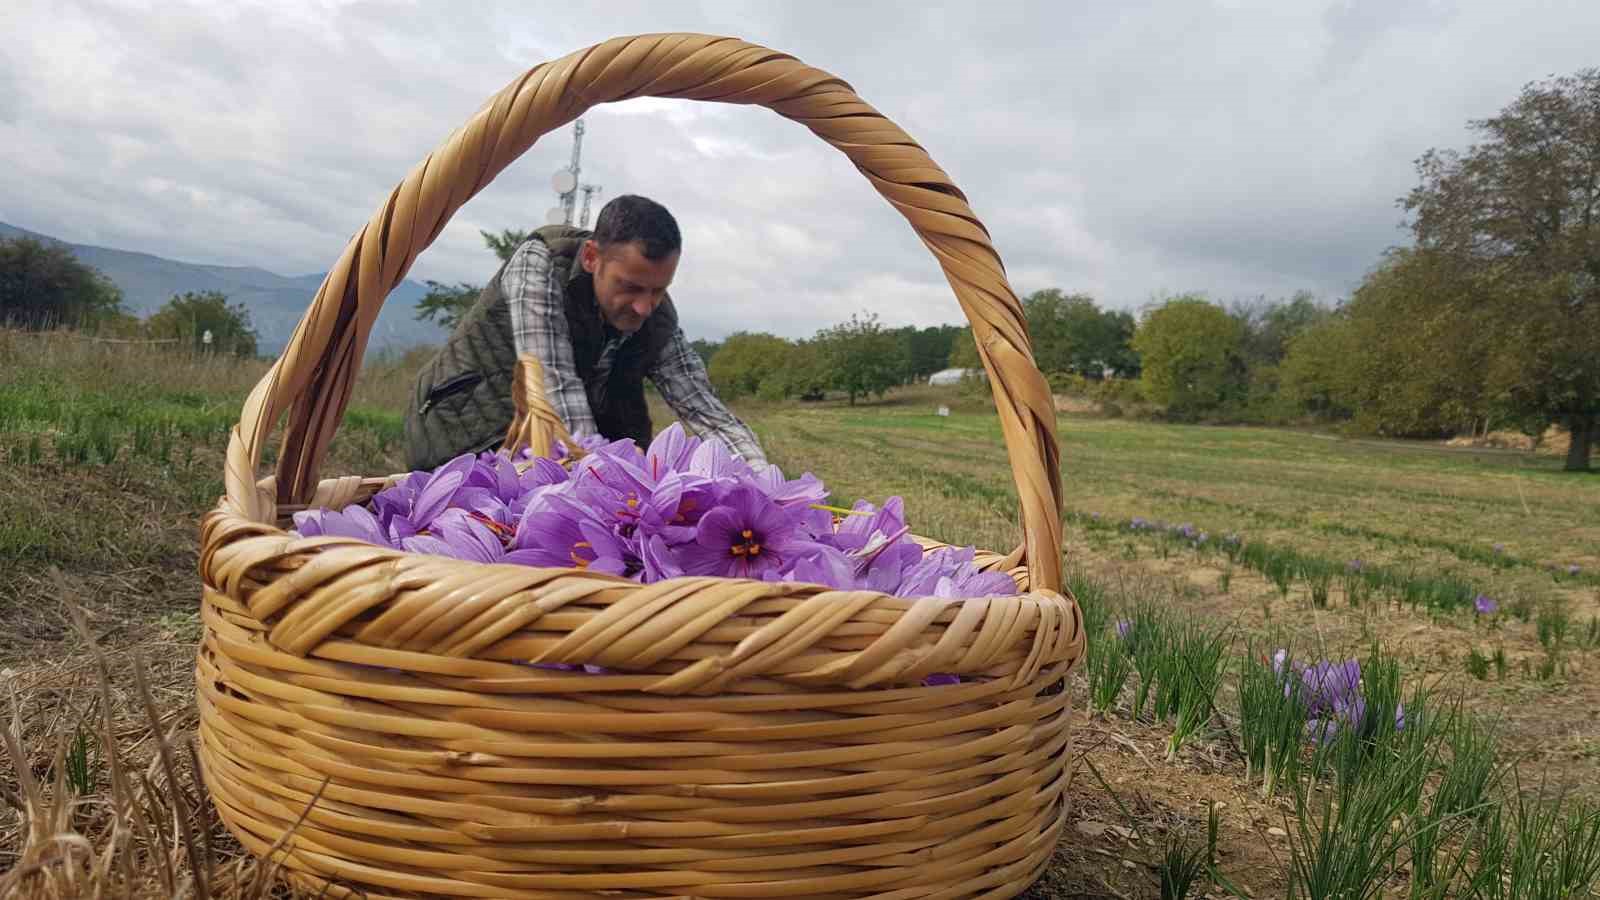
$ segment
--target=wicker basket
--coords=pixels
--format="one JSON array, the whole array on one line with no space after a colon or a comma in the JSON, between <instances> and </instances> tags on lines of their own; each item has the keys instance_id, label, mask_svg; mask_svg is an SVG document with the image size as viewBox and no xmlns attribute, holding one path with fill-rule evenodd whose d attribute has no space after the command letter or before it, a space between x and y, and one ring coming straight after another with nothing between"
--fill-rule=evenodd
<instances>
[{"instance_id":1,"label":"wicker basket","mask_svg":"<svg viewBox=\"0 0 1600 900\"><path fill-rule=\"evenodd\" d=\"M227 449L224 496L202 524L203 639L196 667L204 780L226 825L254 853L278 852L295 879L336 896L573 897L1011 897L1047 865L1063 822L1070 707L1062 683L1084 645L1077 605L1062 593L1058 463L1051 396L1033 361L1020 307L985 232L959 191L918 145L833 76L769 49L728 38L673 34L614 39L530 70L499 93L404 180L345 249L277 362L249 395ZM910 223L939 262L972 324L993 389L1020 500L1025 542L1011 554L980 554L980 562L1010 571L1026 594L953 603L731 579L682 578L645 586L577 570L481 565L284 531L293 511L366 501L387 478L318 479L318 467L343 413L378 307L453 213L537 139L598 104L642 95L761 105L800 123L840 150ZM287 413L276 476L257 479L263 444ZM522 660L597 664L617 674L592 675L528 667ZM979 676L959 685L921 686L934 671Z\"/></svg>"}]
</instances>

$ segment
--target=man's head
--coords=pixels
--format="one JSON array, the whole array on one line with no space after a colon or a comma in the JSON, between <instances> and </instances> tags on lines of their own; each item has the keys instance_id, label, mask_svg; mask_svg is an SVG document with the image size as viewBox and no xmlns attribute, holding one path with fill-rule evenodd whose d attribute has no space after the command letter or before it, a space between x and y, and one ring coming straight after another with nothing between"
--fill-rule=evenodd
<instances>
[{"instance_id":1,"label":"man's head","mask_svg":"<svg viewBox=\"0 0 1600 900\"><path fill-rule=\"evenodd\" d=\"M592 237L584 242L580 252L580 263L593 277L595 295L601 313L607 323L621 332L636 332L661 303L676 271L681 247L681 237L676 221L664 207L649 199L634 195L623 195L610 200L600 211Z\"/></svg>"}]
</instances>

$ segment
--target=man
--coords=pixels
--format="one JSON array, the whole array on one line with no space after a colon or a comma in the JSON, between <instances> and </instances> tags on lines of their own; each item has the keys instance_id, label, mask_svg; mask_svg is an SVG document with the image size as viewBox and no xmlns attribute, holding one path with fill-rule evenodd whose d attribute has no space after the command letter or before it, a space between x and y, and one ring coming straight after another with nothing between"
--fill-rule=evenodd
<instances>
[{"instance_id":1,"label":"man","mask_svg":"<svg viewBox=\"0 0 1600 900\"><path fill-rule=\"evenodd\" d=\"M466 451L479 452L499 446L513 418L512 379L518 355L531 353L543 366L546 396L575 438L596 433L608 439L633 438L642 448L653 434L642 381L648 377L684 424L704 437L719 439L748 463L762 469L767 463L754 434L713 394L704 365L679 328L675 308L667 292L679 260L682 239L675 219L663 206L643 197L624 194L604 205L592 233L567 226L548 226L535 231L493 277L453 331L442 351L420 371L406 419L408 466L429 470Z\"/></svg>"}]
</instances>

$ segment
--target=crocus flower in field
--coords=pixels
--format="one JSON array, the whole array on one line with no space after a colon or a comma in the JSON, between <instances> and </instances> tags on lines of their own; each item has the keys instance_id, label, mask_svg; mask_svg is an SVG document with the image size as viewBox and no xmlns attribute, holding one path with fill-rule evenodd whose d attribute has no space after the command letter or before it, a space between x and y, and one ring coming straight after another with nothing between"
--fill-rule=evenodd
<instances>
[{"instance_id":1,"label":"crocus flower in field","mask_svg":"<svg viewBox=\"0 0 1600 900\"><path fill-rule=\"evenodd\" d=\"M1579 575L1581 570L1579 565L1575 564L1568 564L1566 571L1569 576L1575 576Z\"/></svg>"},{"instance_id":2,"label":"crocus flower in field","mask_svg":"<svg viewBox=\"0 0 1600 900\"><path fill-rule=\"evenodd\" d=\"M1348 572L1355 574L1361 573L1364 568L1364 564L1362 560L1358 559L1348 561L1346 568Z\"/></svg>"},{"instance_id":3,"label":"crocus flower in field","mask_svg":"<svg viewBox=\"0 0 1600 900\"><path fill-rule=\"evenodd\" d=\"M1498 610L1498 603L1493 598L1481 594L1476 597L1474 607L1477 613L1481 615L1494 615Z\"/></svg>"},{"instance_id":4,"label":"crocus flower in field","mask_svg":"<svg viewBox=\"0 0 1600 900\"><path fill-rule=\"evenodd\" d=\"M1492 549L1495 554L1503 554L1506 550L1504 543L1496 543L1492 545Z\"/></svg>"},{"instance_id":5,"label":"crocus flower in field","mask_svg":"<svg viewBox=\"0 0 1600 900\"><path fill-rule=\"evenodd\" d=\"M1118 638L1122 640L1126 640L1132 628L1132 623L1128 620L1122 619L1116 621L1114 627L1115 632Z\"/></svg>"}]
</instances>

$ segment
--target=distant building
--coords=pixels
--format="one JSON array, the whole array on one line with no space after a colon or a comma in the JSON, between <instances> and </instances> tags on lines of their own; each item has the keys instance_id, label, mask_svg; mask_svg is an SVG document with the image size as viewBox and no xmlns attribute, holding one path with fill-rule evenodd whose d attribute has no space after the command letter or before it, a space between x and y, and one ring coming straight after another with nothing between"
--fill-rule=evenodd
<instances>
[{"instance_id":1,"label":"distant building","mask_svg":"<svg viewBox=\"0 0 1600 900\"><path fill-rule=\"evenodd\" d=\"M986 373L981 369L957 368L949 368L935 373L929 377L928 385L953 385L958 384L967 377L986 378Z\"/></svg>"}]
</instances>

